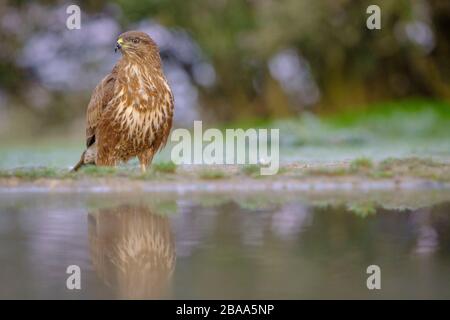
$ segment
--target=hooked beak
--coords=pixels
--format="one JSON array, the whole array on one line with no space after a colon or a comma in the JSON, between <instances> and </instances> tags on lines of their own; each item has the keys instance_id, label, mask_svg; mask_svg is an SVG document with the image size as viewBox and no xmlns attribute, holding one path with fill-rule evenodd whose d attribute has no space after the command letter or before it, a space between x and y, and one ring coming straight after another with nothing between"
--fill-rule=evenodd
<instances>
[{"instance_id":1,"label":"hooked beak","mask_svg":"<svg viewBox=\"0 0 450 320\"><path fill-rule=\"evenodd\" d=\"M123 39L121 38L119 38L116 43L115 50L116 53L118 49L119 50L122 48L123 44Z\"/></svg>"}]
</instances>

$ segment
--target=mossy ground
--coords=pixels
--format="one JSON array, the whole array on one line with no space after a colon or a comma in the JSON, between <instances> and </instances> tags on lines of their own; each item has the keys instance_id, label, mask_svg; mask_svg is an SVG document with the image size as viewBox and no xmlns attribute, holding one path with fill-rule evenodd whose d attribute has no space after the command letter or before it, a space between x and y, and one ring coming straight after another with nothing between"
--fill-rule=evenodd
<instances>
[{"instance_id":1,"label":"mossy ground","mask_svg":"<svg viewBox=\"0 0 450 320\"><path fill-rule=\"evenodd\" d=\"M413 158L397 159L391 158L375 163L366 158L358 158L346 165L326 167L320 166L315 167L305 170L305 174L309 176L326 176L330 178L338 176L354 176L363 177L369 179L388 179L411 178L417 178L434 181L445 182L450 182L450 163L436 161L431 159L423 158Z\"/></svg>"},{"instance_id":2,"label":"mossy ground","mask_svg":"<svg viewBox=\"0 0 450 320\"><path fill-rule=\"evenodd\" d=\"M399 179L412 178L443 182L450 182L450 163L424 158L410 158L400 159L390 158L379 162L375 162L367 158L358 158L353 161L329 164L306 165L296 162L280 167L278 174L270 176L264 176L260 174L261 167L257 165L235 166L194 166L188 167L184 166L178 167L172 163L156 163L145 173L141 173L138 167L120 167L116 168L89 166L83 168L77 172L61 169L40 167L34 168L21 168L10 170L0 170L0 176L1 180L15 179L27 181L42 179L70 179L74 180L81 179L92 179L103 178L116 179L123 178L133 180L162 181L226 180L233 178L237 181L258 179L269 180L284 178L306 179L318 177L328 180L347 178L358 178L367 180L388 179Z\"/></svg>"}]
</instances>

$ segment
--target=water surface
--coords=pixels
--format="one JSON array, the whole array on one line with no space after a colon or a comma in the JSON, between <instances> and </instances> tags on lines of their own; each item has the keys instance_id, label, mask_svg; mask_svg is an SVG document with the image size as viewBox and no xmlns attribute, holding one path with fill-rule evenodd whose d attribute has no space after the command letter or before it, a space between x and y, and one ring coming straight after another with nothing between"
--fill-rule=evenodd
<instances>
[{"instance_id":1,"label":"water surface","mask_svg":"<svg viewBox=\"0 0 450 320\"><path fill-rule=\"evenodd\" d=\"M131 298L231 298L235 299L284 298L289 299L312 298L450 298L450 191L383 192L336 194L270 193L181 195L153 194L57 194L23 193L0 194L0 298L76 299ZM368 290L366 286L366 268L373 263L381 268L381 290ZM81 270L81 290L68 290L66 285L68 265L78 265Z\"/></svg>"}]
</instances>

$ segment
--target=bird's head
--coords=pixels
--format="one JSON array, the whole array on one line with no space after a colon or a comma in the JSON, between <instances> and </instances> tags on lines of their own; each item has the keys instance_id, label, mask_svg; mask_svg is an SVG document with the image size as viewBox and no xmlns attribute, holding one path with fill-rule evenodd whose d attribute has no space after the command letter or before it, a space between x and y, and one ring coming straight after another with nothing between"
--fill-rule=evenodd
<instances>
[{"instance_id":1,"label":"bird's head","mask_svg":"<svg viewBox=\"0 0 450 320\"><path fill-rule=\"evenodd\" d=\"M128 31L120 35L117 40L115 49L116 53L118 50L124 55L136 55L141 56L151 54L158 53L158 49L156 44L150 36L143 32L137 31Z\"/></svg>"}]
</instances>

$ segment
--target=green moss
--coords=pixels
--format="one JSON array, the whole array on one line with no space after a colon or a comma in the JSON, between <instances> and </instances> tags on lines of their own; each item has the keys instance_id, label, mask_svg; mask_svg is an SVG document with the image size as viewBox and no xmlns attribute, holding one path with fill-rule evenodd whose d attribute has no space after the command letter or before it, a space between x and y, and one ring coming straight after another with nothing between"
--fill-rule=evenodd
<instances>
[{"instance_id":1,"label":"green moss","mask_svg":"<svg viewBox=\"0 0 450 320\"><path fill-rule=\"evenodd\" d=\"M369 176L375 179L382 179L391 178L395 175L393 173L389 171L379 170L374 170L374 171L369 173Z\"/></svg>"},{"instance_id":2,"label":"green moss","mask_svg":"<svg viewBox=\"0 0 450 320\"><path fill-rule=\"evenodd\" d=\"M171 161L167 161L169 162L161 162L153 164L152 165L152 170L156 171L154 172L171 173L175 173L177 169L177 165L173 162Z\"/></svg>"},{"instance_id":3,"label":"green moss","mask_svg":"<svg viewBox=\"0 0 450 320\"><path fill-rule=\"evenodd\" d=\"M117 173L117 169L113 167L90 166L89 166L84 166L86 167L82 167L79 171L79 173L90 176L97 177L111 176L116 174Z\"/></svg>"},{"instance_id":4,"label":"green moss","mask_svg":"<svg viewBox=\"0 0 450 320\"><path fill-rule=\"evenodd\" d=\"M264 166L257 164L250 164L242 166L240 172L241 172L245 175L256 178L265 177L271 177L269 176L271 175L267 176L261 174L261 169L265 167ZM287 173L289 170L285 167L280 167L277 173L277 175Z\"/></svg>"},{"instance_id":5,"label":"green moss","mask_svg":"<svg viewBox=\"0 0 450 320\"><path fill-rule=\"evenodd\" d=\"M364 218L370 215L374 215L376 212L376 205L374 202L370 201L368 202L363 202L349 203L347 206L348 211L349 211L360 217Z\"/></svg>"},{"instance_id":6,"label":"green moss","mask_svg":"<svg viewBox=\"0 0 450 320\"><path fill-rule=\"evenodd\" d=\"M192 172L179 170L172 162L155 164L153 168L143 175L136 166L112 168L114 167L107 167L88 166L81 168L76 174L64 169L57 169L50 167L19 168L11 170L0 170L0 178L15 178L27 180L33 180L42 178L53 179L71 179L104 177L113 178L121 178L151 180L178 181L188 178L214 180L232 177L243 178L243 175L253 178L264 177L268 179L276 179L277 175L273 176L260 176L261 165L243 165L237 173L233 170L228 171L227 167L203 167ZM437 161L432 159L410 157L412 158L396 159L392 158L376 163L367 158L357 158L348 165L344 163L331 166L323 165L317 165L305 169L301 166L294 165L279 168L278 175L285 177L298 178L322 176L331 179L335 177L351 177L357 176L362 179L391 179L395 177L403 179L412 178L443 182L450 182L450 163Z\"/></svg>"},{"instance_id":7,"label":"green moss","mask_svg":"<svg viewBox=\"0 0 450 320\"><path fill-rule=\"evenodd\" d=\"M202 179L210 180L223 179L228 177L228 176L224 171L217 169L204 169L199 172L199 177Z\"/></svg>"},{"instance_id":8,"label":"green moss","mask_svg":"<svg viewBox=\"0 0 450 320\"><path fill-rule=\"evenodd\" d=\"M352 172L356 172L365 171L372 169L374 165L373 166L373 162L369 159L364 157L360 158L358 158L354 160L350 163L350 169Z\"/></svg>"},{"instance_id":9,"label":"green moss","mask_svg":"<svg viewBox=\"0 0 450 320\"><path fill-rule=\"evenodd\" d=\"M261 166L257 164L251 164L247 165L244 165L241 169L241 170L245 175L252 176L256 176L260 175Z\"/></svg>"},{"instance_id":10,"label":"green moss","mask_svg":"<svg viewBox=\"0 0 450 320\"><path fill-rule=\"evenodd\" d=\"M6 178L14 177L16 178L28 180L34 180L42 178L64 178L68 175L63 172L54 168L36 167L38 168L20 168L12 170L4 170L0 171L0 176Z\"/></svg>"}]
</instances>

